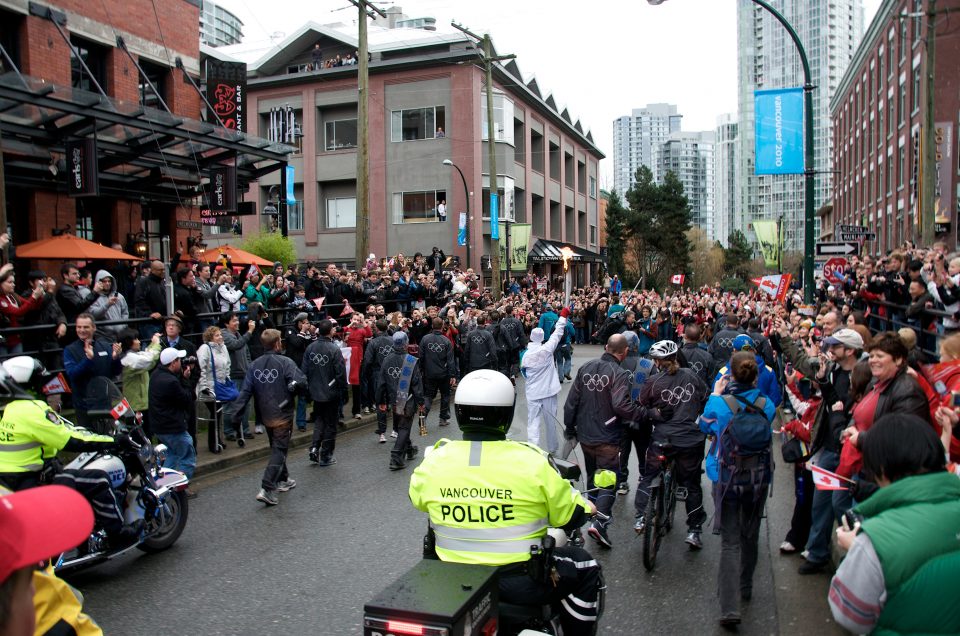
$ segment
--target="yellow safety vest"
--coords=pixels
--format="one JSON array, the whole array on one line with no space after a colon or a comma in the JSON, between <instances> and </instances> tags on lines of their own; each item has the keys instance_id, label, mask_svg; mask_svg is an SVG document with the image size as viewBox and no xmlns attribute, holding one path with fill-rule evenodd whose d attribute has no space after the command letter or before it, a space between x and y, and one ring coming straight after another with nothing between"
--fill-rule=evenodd
<instances>
[{"instance_id":1,"label":"yellow safety vest","mask_svg":"<svg viewBox=\"0 0 960 636\"><path fill-rule=\"evenodd\" d=\"M568 523L579 505L588 512L588 504L579 493L550 466L544 453L538 447L515 441L460 441L440 440L411 476L409 495L416 508L429 514L436 537L436 551L441 560L470 564L501 565L529 560L531 545L539 545L549 526L558 527Z\"/></svg>"},{"instance_id":2,"label":"yellow safety vest","mask_svg":"<svg viewBox=\"0 0 960 636\"><path fill-rule=\"evenodd\" d=\"M89 441L111 442L113 438L89 432L85 429L74 427L60 417L46 402L39 400L15 400L7 405L0 420L0 473L36 472L42 469L44 460L52 458L73 438Z\"/></svg>"}]
</instances>

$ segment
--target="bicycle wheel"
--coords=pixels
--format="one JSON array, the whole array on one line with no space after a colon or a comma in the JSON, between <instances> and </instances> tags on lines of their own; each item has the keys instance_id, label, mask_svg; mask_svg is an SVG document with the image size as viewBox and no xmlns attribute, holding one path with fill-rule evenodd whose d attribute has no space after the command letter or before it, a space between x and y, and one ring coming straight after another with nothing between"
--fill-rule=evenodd
<instances>
[{"instance_id":1,"label":"bicycle wheel","mask_svg":"<svg viewBox=\"0 0 960 636\"><path fill-rule=\"evenodd\" d=\"M646 526L643 536L643 563L646 570L651 571L654 567L661 540L662 514L662 485L652 486L644 515Z\"/></svg>"},{"instance_id":2,"label":"bicycle wheel","mask_svg":"<svg viewBox=\"0 0 960 636\"><path fill-rule=\"evenodd\" d=\"M676 497L677 485L672 465L664 474L665 500L664 528L665 532L669 532L673 525L676 506Z\"/></svg>"}]
</instances>

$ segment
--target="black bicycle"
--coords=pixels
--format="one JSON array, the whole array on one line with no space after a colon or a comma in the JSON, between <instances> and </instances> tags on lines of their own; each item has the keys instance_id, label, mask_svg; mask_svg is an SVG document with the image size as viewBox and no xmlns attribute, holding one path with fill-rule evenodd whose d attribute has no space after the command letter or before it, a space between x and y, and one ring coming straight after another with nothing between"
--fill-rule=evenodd
<instances>
[{"instance_id":1,"label":"black bicycle","mask_svg":"<svg viewBox=\"0 0 960 636\"><path fill-rule=\"evenodd\" d=\"M655 455L659 464L657 476L650 481L650 494L644 514L645 528L643 535L643 563L646 570L651 571L655 566L656 558L663 538L672 528L676 502L686 499L686 488L678 488L676 478L676 464L674 448L670 443L653 442L647 452Z\"/></svg>"}]
</instances>

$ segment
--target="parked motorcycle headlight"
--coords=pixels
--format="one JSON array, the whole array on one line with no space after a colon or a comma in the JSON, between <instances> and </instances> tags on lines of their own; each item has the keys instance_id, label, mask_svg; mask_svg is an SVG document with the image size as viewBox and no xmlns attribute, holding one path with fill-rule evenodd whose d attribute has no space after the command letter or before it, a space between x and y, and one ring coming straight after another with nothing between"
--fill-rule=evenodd
<instances>
[{"instance_id":1,"label":"parked motorcycle headlight","mask_svg":"<svg viewBox=\"0 0 960 636\"><path fill-rule=\"evenodd\" d=\"M160 443L153 447L153 451L156 457L158 464L162 464L165 460L167 452L167 447L164 443Z\"/></svg>"}]
</instances>

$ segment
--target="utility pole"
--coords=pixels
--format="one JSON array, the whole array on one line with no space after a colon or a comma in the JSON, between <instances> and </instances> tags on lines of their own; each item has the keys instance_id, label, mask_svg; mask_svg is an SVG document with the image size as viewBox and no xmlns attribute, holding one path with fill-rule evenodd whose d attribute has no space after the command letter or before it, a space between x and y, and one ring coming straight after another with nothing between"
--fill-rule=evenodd
<instances>
[{"instance_id":1,"label":"utility pole","mask_svg":"<svg viewBox=\"0 0 960 636\"><path fill-rule=\"evenodd\" d=\"M369 0L349 0L358 10L358 108L357 131L358 140L356 178L356 200L355 267L358 271L365 262L369 253L370 228L369 219L369 150L368 127L368 62L367 17L374 17L372 11L386 19L386 13L372 4Z\"/></svg>"},{"instance_id":2,"label":"utility pole","mask_svg":"<svg viewBox=\"0 0 960 636\"><path fill-rule=\"evenodd\" d=\"M915 20L927 19L925 42L926 53L925 68L926 73L925 84L925 109L923 118L922 167L923 177L919 202L921 242L922 246L929 248L935 240L936 197L935 193L938 176L936 165L937 146L934 107L935 75L935 60L936 0L928 0L928 12L913 16ZM953 170L952 166L947 166L946 170Z\"/></svg>"},{"instance_id":3,"label":"utility pole","mask_svg":"<svg viewBox=\"0 0 960 636\"><path fill-rule=\"evenodd\" d=\"M473 33L459 24L452 22L452 26L482 45L483 54L482 61L485 71L487 118L487 140L489 171L489 181L491 208L497 203L498 191L498 180L496 168L496 138L493 103L493 89L492 70L493 62L513 59L516 55L494 56L492 42L489 33L481 37ZM499 229L494 227L491 216L491 247L490 251L491 267L491 278L494 299L499 300L502 294L502 284L500 270L499 240L493 238L494 233L499 233ZM507 270L509 274L509 223L505 223L507 230Z\"/></svg>"}]
</instances>

